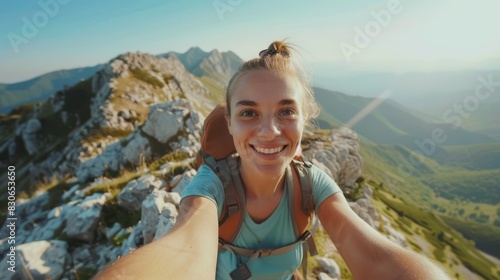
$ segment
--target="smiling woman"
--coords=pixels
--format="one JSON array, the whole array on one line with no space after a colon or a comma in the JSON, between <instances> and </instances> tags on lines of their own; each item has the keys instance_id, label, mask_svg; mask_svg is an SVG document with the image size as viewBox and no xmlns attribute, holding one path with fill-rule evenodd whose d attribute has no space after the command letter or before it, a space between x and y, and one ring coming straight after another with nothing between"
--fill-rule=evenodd
<instances>
[{"instance_id":1,"label":"smiling woman","mask_svg":"<svg viewBox=\"0 0 500 280\"><path fill-rule=\"evenodd\" d=\"M299 244L309 243L309 232L300 226L297 212L308 209L315 212L356 279L447 279L446 275L430 261L391 242L368 225L352 211L335 181L318 168L297 160L305 122L317 115L318 111L306 77L294 63L291 49L283 42L274 42L256 58L245 63L230 81L227 93L227 128L237 153L215 163L206 161L188 186L183 190L179 219L174 229L164 237L122 258L99 275L96 279L109 279L125 270L132 279L296 279L301 278L296 272L302 260L303 249ZM231 208L235 204L228 204L228 198L237 194L238 214L236 230L230 233L233 237L229 239L225 238L227 225L234 222ZM237 183L228 186L226 170L230 171L232 180Z\"/></svg>"}]
</instances>

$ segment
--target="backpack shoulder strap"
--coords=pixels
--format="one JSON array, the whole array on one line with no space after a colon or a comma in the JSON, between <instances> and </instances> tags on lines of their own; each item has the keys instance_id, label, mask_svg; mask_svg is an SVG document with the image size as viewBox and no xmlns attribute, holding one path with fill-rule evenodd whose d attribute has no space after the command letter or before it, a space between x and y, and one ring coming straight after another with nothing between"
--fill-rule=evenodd
<instances>
[{"instance_id":1,"label":"backpack shoulder strap","mask_svg":"<svg viewBox=\"0 0 500 280\"><path fill-rule=\"evenodd\" d=\"M215 161L216 163L215 171L223 184L224 192L224 201L222 213L219 219L219 239L221 239L227 243L232 243L239 232L243 221L243 215L245 207L245 203L243 185L239 174L238 165L238 158L232 156L225 159Z\"/></svg>"},{"instance_id":2,"label":"backpack shoulder strap","mask_svg":"<svg viewBox=\"0 0 500 280\"><path fill-rule=\"evenodd\" d=\"M312 235L307 229L310 224L314 214L314 203L312 189L312 184L309 170L312 165L310 163L306 163L299 155L291 162L293 173L293 199L289 199L293 202L293 207L292 221L294 225L294 229L297 236L304 239L303 248L302 271L305 280L307 277L307 261L308 253L313 256L318 254L314 240L311 235Z\"/></svg>"},{"instance_id":3,"label":"backpack shoulder strap","mask_svg":"<svg viewBox=\"0 0 500 280\"><path fill-rule=\"evenodd\" d=\"M312 185L309 172L310 164L294 159L291 164L292 165L293 189L293 199L290 201L294 203L292 209L294 209L293 217L295 226L296 235L299 236L306 230L310 223L311 219L314 214L314 204L312 192Z\"/></svg>"}]
</instances>

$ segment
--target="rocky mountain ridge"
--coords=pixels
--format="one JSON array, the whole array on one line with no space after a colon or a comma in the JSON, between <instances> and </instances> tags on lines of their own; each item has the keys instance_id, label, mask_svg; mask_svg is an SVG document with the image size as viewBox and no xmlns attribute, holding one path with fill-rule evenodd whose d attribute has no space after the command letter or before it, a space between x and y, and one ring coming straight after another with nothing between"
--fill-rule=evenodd
<instances>
[{"instance_id":1,"label":"rocky mountain ridge","mask_svg":"<svg viewBox=\"0 0 500 280\"><path fill-rule=\"evenodd\" d=\"M219 52L216 48L208 53L197 47L192 47L185 53L170 52L159 56L164 57L177 56L189 72L199 77L207 76L224 88L226 87L231 77L235 74L239 67L244 61L231 51L223 52Z\"/></svg>"},{"instance_id":2,"label":"rocky mountain ridge","mask_svg":"<svg viewBox=\"0 0 500 280\"><path fill-rule=\"evenodd\" d=\"M135 135L130 135L136 128L143 125L152 105L183 98L190 98L193 104L199 108L211 105L206 102L197 102L209 94L205 87L185 69L178 59L171 57L166 59L139 53L134 54L128 53L115 58L94 75L91 79L84 81L70 89L58 92L41 106L34 108L27 121L15 123L15 136L3 143L0 149L0 153L9 155L2 160L4 166L8 158L17 159L26 153L28 157L37 157L41 159L27 165L30 174L36 180L47 180L52 177L61 178L70 177L82 172L82 164L105 153L109 154L113 146L108 148L111 144L124 146L125 159L107 163L112 172L116 172L126 164L137 165L140 155L133 155L129 151L136 150L138 143L145 140L132 139ZM86 100L72 106L67 95L77 95L81 99L85 95ZM63 147L61 149L52 149L55 140ZM66 130L67 134L53 131L49 127L55 127L59 130ZM85 181L99 177L102 173L92 178L86 175ZM184 104L187 111L195 109ZM118 144L119 139L130 136ZM154 110L164 110L155 106ZM1 127L5 131L10 127ZM85 90L77 90L83 86ZM88 108L81 106L88 104ZM149 131L147 125L144 130Z\"/></svg>"}]
</instances>

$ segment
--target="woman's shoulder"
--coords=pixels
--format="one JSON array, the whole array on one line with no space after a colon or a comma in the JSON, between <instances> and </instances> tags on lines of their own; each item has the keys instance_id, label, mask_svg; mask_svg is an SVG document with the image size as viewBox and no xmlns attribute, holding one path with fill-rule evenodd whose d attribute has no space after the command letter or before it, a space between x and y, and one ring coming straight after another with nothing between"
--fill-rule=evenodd
<instances>
[{"instance_id":1,"label":"woman's shoulder","mask_svg":"<svg viewBox=\"0 0 500 280\"><path fill-rule=\"evenodd\" d=\"M218 203L221 201L221 197L223 198L224 193L221 181L219 178L211 168L205 165L201 165L196 174L192 179L188 185L182 190L182 198L193 195L205 196L213 200Z\"/></svg>"},{"instance_id":2,"label":"woman's shoulder","mask_svg":"<svg viewBox=\"0 0 500 280\"><path fill-rule=\"evenodd\" d=\"M334 178L325 171L316 165L312 164L311 165L309 169L309 173L311 177L312 180L323 180L332 181L336 184L334 180Z\"/></svg>"},{"instance_id":3,"label":"woman's shoulder","mask_svg":"<svg viewBox=\"0 0 500 280\"><path fill-rule=\"evenodd\" d=\"M314 202L316 210L317 211L320 204L330 196L341 191L340 187L338 185L332 177L319 167L313 164L309 169L309 171L311 182Z\"/></svg>"}]
</instances>

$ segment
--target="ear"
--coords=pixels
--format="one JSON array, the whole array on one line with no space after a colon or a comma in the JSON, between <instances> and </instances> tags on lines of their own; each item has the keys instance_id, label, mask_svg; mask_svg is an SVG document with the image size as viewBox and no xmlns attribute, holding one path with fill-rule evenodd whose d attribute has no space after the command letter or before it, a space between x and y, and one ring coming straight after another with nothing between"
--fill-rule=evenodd
<instances>
[{"instance_id":1,"label":"ear","mask_svg":"<svg viewBox=\"0 0 500 280\"><path fill-rule=\"evenodd\" d=\"M230 118L231 117L227 114L224 115L227 123L228 130L231 135L233 135L232 130Z\"/></svg>"}]
</instances>

